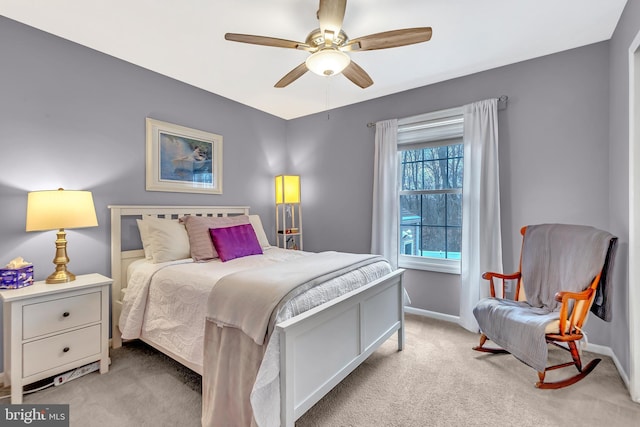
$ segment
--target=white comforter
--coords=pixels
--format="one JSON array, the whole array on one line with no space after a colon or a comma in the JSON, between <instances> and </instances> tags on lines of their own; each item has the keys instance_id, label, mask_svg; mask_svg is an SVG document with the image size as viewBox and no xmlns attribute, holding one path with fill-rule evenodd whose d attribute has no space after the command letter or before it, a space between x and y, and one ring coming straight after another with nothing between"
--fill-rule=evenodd
<instances>
[{"instance_id":1,"label":"white comforter","mask_svg":"<svg viewBox=\"0 0 640 427\"><path fill-rule=\"evenodd\" d=\"M160 345L198 367L202 367L204 350L204 329L206 318L208 296L215 283L223 276L245 269L269 265L291 259L311 255L307 252L270 248L261 255L244 257L223 263L218 260L204 263L194 263L191 259L160 264L142 263L131 271L119 323L123 339L143 338ZM389 264L385 261L380 261L349 272L313 288L289 301L280 311L276 319L276 324L366 284L391 272ZM279 334L272 334L251 395L251 401L255 419L259 426L279 425Z\"/></svg>"},{"instance_id":2,"label":"white comforter","mask_svg":"<svg viewBox=\"0 0 640 427\"><path fill-rule=\"evenodd\" d=\"M158 344L198 366L202 366L204 340L204 327L206 315L206 303L211 289L221 277L238 271L272 264L308 255L310 253L299 251L288 251L276 248L270 248L265 250L263 255L245 257L223 263L218 260L198 264L189 259L157 264L146 262L138 263L130 272L119 323L122 339L132 339L143 338Z\"/></svg>"}]
</instances>

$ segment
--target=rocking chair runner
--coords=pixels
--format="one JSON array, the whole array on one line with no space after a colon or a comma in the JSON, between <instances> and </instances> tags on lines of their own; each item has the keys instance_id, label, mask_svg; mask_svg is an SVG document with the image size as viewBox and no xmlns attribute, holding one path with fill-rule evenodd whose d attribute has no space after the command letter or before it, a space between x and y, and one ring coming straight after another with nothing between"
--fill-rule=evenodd
<instances>
[{"instance_id":1,"label":"rocking chair runner","mask_svg":"<svg viewBox=\"0 0 640 427\"><path fill-rule=\"evenodd\" d=\"M479 345L474 350L491 353L510 353L539 372L536 387L546 389L557 389L573 384L585 377L594 369L601 359L595 359L583 368L577 344L583 337L582 329L590 310L605 320L610 321L610 288L608 281L615 253L617 238L606 232L585 226L557 224L545 224L525 227L521 229L523 240L519 271L512 274L489 272L483 274L482 278L489 281L491 298L482 299L473 311L482 332ZM572 361L547 367L547 343L553 344L571 353ZM557 382L545 382L545 372L575 365L579 374ZM496 286L495 279L502 280L502 295L506 295L507 281L516 280L514 300L496 297ZM489 338L502 348L484 347Z\"/></svg>"}]
</instances>

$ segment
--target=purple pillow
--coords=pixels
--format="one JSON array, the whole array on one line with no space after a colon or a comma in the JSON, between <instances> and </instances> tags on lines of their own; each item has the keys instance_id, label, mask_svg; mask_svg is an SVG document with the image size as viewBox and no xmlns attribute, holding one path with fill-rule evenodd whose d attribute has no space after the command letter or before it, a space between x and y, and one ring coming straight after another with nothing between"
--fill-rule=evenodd
<instances>
[{"instance_id":1,"label":"purple pillow","mask_svg":"<svg viewBox=\"0 0 640 427\"><path fill-rule=\"evenodd\" d=\"M222 262L250 255L262 254L263 252L256 235L252 224L243 224L241 225L217 228L210 228L209 230L213 244Z\"/></svg>"},{"instance_id":2,"label":"purple pillow","mask_svg":"<svg viewBox=\"0 0 640 427\"><path fill-rule=\"evenodd\" d=\"M180 222L185 225L189 239L191 257L196 261L209 260L219 257L212 243L212 239L208 230L211 228L217 228L235 225L250 223L249 217L245 215L221 217L209 217L189 215L180 218Z\"/></svg>"}]
</instances>

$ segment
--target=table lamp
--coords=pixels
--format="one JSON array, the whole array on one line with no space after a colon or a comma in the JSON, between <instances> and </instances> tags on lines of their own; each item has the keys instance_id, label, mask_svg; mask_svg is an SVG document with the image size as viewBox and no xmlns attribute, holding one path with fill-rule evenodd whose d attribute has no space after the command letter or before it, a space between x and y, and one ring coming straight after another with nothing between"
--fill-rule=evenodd
<instances>
[{"instance_id":1,"label":"table lamp","mask_svg":"<svg viewBox=\"0 0 640 427\"><path fill-rule=\"evenodd\" d=\"M38 191L28 193L26 223L26 231L58 230L56 242L56 254L53 262L56 266L55 271L46 279L46 283L51 284L65 283L75 280L75 275L67 270L66 266L69 261L66 250L67 244L65 229L74 228L92 227L98 225L92 194L88 191L71 191L60 188L56 190Z\"/></svg>"}]
</instances>

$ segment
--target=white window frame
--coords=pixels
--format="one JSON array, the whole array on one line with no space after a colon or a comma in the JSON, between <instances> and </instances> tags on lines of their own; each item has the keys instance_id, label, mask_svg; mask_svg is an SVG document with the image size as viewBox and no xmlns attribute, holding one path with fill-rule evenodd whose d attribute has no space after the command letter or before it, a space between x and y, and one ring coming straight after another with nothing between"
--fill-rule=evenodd
<instances>
[{"instance_id":1,"label":"white window frame","mask_svg":"<svg viewBox=\"0 0 640 427\"><path fill-rule=\"evenodd\" d=\"M463 107L459 107L406 118L398 120L398 152L414 148L442 146L454 143L462 143L463 131ZM434 258L401 254L401 221L399 205L400 196L402 192L399 188L397 203L398 227L398 266L402 268L430 271L452 274L461 274L461 261L454 259ZM399 187L402 181L399 179Z\"/></svg>"}]
</instances>

